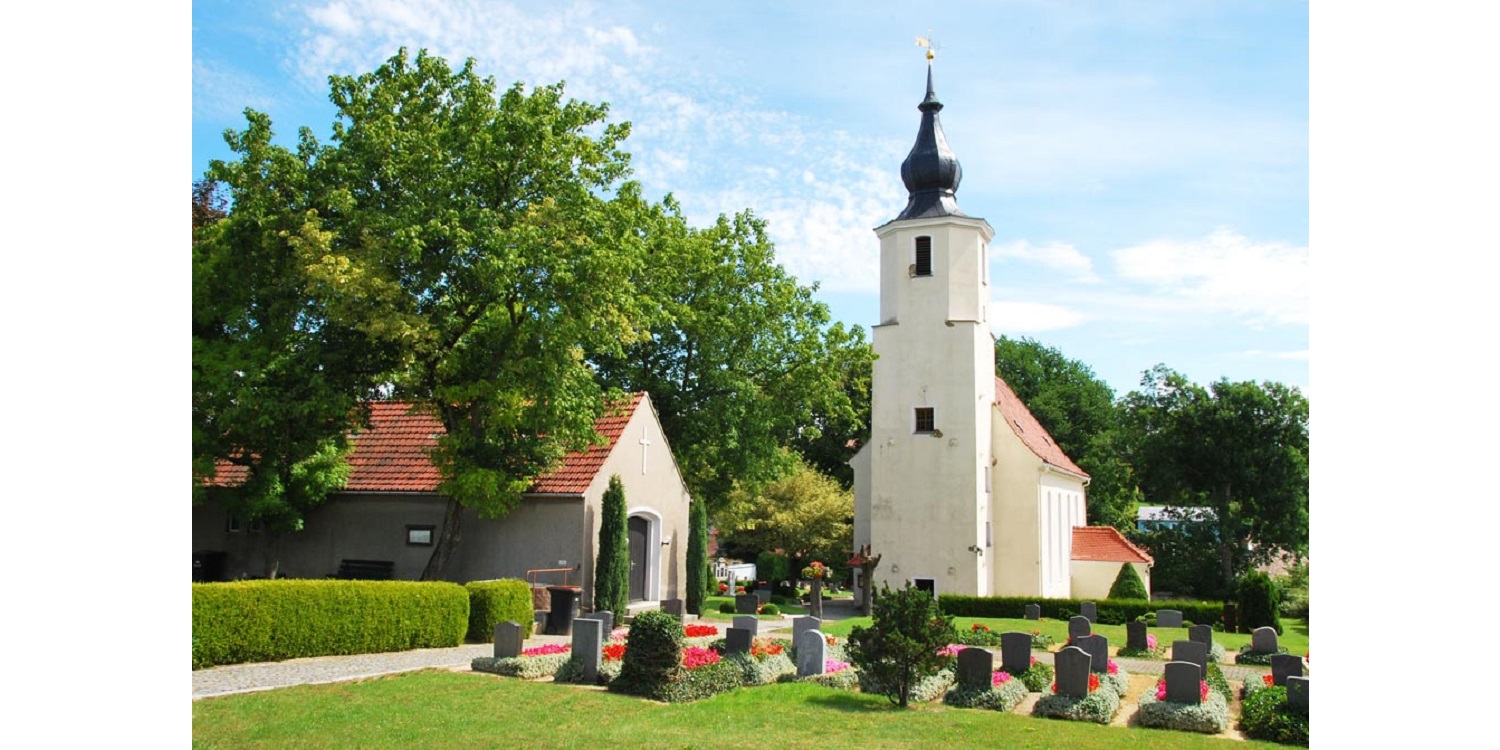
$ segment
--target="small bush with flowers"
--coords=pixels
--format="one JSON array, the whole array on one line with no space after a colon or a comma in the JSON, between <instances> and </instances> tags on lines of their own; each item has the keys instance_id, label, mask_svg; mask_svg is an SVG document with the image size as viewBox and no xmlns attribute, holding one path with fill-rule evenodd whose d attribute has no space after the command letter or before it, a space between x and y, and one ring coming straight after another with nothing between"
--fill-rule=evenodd
<instances>
[{"instance_id":1,"label":"small bush with flowers","mask_svg":"<svg viewBox=\"0 0 1500 750\"><path fill-rule=\"evenodd\" d=\"M783 680L789 675L795 675L796 668L788 653L789 650L783 641L766 638L754 638L749 653L737 653L725 655L724 659L733 663L741 669L743 684L752 686L767 685ZM723 641L716 644L719 649L723 649Z\"/></svg>"},{"instance_id":2,"label":"small bush with flowers","mask_svg":"<svg viewBox=\"0 0 1500 750\"><path fill-rule=\"evenodd\" d=\"M968 646L985 647L991 647L1000 646L1002 642L1001 633L991 630L986 624L975 622L968 628L958 628L956 641L961 644Z\"/></svg>"},{"instance_id":3,"label":"small bush with flowers","mask_svg":"<svg viewBox=\"0 0 1500 750\"><path fill-rule=\"evenodd\" d=\"M1236 664L1247 665L1269 665L1271 662L1272 653L1256 653L1251 651L1253 645L1247 644L1236 654L1235 661ZM1282 654L1286 654L1290 652L1284 647L1279 647L1277 653Z\"/></svg>"},{"instance_id":4,"label":"small bush with flowers","mask_svg":"<svg viewBox=\"0 0 1500 750\"><path fill-rule=\"evenodd\" d=\"M1126 647L1120 647L1117 656L1131 658L1164 658L1168 648L1159 642L1155 635L1148 633L1146 637L1147 649L1134 649Z\"/></svg>"},{"instance_id":5,"label":"small bush with flowers","mask_svg":"<svg viewBox=\"0 0 1500 750\"><path fill-rule=\"evenodd\" d=\"M1139 700L1138 721L1142 726L1212 734L1222 733L1229 727L1229 708L1225 697L1211 688L1207 681L1200 681L1199 701L1182 703L1167 700L1165 678L1159 680L1155 689L1146 691Z\"/></svg>"},{"instance_id":6,"label":"small bush with flowers","mask_svg":"<svg viewBox=\"0 0 1500 750\"><path fill-rule=\"evenodd\" d=\"M554 676L570 657L570 646L566 644L550 644L523 650L519 656L502 658L480 657L472 660L470 668L474 671L483 672L526 679L541 679Z\"/></svg>"},{"instance_id":7,"label":"small bush with flowers","mask_svg":"<svg viewBox=\"0 0 1500 750\"><path fill-rule=\"evenodd\" d=\"M1090 673L1089 678L1088 694L1082 698L1057 694L1057 684L1050 685L1049 692L1044 692L1033 709L1033 714L1042 717L1108 724L1119 710L1121 697L1114 687L1105 683L1096 673Z\"/></svg>"},{"instance_id":8,"label":"small bush with flowers","mask_svg":"<svg viewBox=\"0 0 1500 750\"><path fill-rule=\"evenodd\" d=\"M1287 704L1287 689L1283 686L1274 686L1258 690L1247 696L1242 703L1240 725L1248 737L1290 745L1309 746L1310 716L1291 709Z\"/></svg>"},{"instance_id":9,"label":"small bush with flowers","mask_svg":"<svg viewBox=\"0 0 1500 750\"><path fill-rule=\"evenodd\" d=\"M1030 632L1032 643L1032 648L1038 650L1049 650L1051 646L1056 644L1055 638L1038 630L1034 630Z\"/></svg>"},{"instance_id":10,"label":"small bush with flowers","mask_svg":"<svg viewBox=\"0 0 1500 750\"><path fill-rule=\"evenodd\" d=\"M989 686L979 689L961 686L957 686L947 692L944 697L944 704L961 708L978 708L1008 712L1025 699L1028 693L1026 686L1022 681L1003 671L992 672L991 682Z\"/></svg>"},{"instance_id":11,"label":"small bush with flowers","mask_svg":"<svg viewBox=\"0 0 1500 750\"><path fill-rule=\"evenodd\" d=\"M1037 660L1033 655L1030 660L1030 666L1025 670L1012 676L1020 681L1026 688L1028 692L1043 692L1048 690L1054 679L1055 671L1052 665Z\"/></svg>"},{"instance_id":12,"label":"small bush with flowers","mask_svg":"<svg viewBox=\"0 0 1500 750\"><path fill-rule=\"evenodd\" d=\"M824 673L795 679L804 682L810 682L832 688L849 691L856 691L859 687L859 673L849 662L831 658L825 660Z\"/></svg>"}]
</instances>

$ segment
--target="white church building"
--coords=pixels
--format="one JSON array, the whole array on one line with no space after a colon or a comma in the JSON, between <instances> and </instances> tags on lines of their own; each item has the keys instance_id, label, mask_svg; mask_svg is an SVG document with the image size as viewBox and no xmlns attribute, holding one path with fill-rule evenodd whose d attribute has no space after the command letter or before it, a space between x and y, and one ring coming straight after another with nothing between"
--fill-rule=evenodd
<instances>
[{"instance_id":1,"label":"white church building","mask_svg":"<svg viewBox=\"0 0 1500 750\"><path fill-rule=\"evenodd\" d=\"M986 312L991 293L987 253L994 231L986 221L961 212L955 196L963 170L947 144L937 113L944 107L934 93L930 61L917 141L900 168L910 199L899 216L874 230L880 242L880 320L873 328L874 363L870 439L853 458L855 501L854 548L868 544L883 560L873 575L877 588L884 583L897 589L909 582L936 594L1103 598L1110 583L1075 586L1074 528L1085 527L1088 475L1068 458L995 371L995 341ZM1141 563L1141 553L1118 536L1121 562ZM1093 544L1087 563L1098 566L1100 545Z\"/></svg>"}]
</instances>

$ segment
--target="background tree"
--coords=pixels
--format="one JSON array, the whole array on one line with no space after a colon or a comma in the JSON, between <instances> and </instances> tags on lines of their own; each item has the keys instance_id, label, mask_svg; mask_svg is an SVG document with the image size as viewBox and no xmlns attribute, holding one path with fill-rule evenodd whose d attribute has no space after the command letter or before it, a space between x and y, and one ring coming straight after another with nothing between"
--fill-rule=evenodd
<instances>
[{"instance_id":1,"label":"background tree","mask_svg":"<svg viewBox=\"0 0 1500 750\"><path fill-rule=\"evenodd\" d=\"M602 499L600 531L596 551L596 563L593 585L594 611L613 611L616 622L623 622L628 613L630 568L627 507L623 485L618 475L612 475Z\"/></svg>"},{"instance_id":2,"label":"background tree","mask_svg":"<svg viewBox=\"0 0 1500 750\"><path fill-rule=\"evenodd\" d=\"M1161 364L1144 374L1141 389L1123 399L1130 465L1134 466L1146 496L1176 508L1207 507L1210 544L1218 563L1218 596L1229 595L1236 577L1251 566L1266 561L1278 548L1306 555L1308 542L1308 402L1298 389L1278 383L1231 382L1223 378L1204 389Z\"/></svg>"},{"instance_id":3,"label":"background tree","mask_svg":"<svg viewBox=\"0 0 1500 750\"><path fill-rule=\"evenodd\" d=\"M690 503L688 548L686 557L687 573L686 612L696 615L702 614L703 605L710 592L710 586L713 580L707 550L708 535L707 516L704 501L696 500Z\"/></svg>"},{"instance_id":4,"label":"background tree","mask_svg":"<svg viewBox=\"0 0 1500 750\"><path fill-rule=\"evenodd\" d=\"M1090 524L1113 526L1122 530L1133 529L1139 496L1130 464L1122 459L1118 433L1118 415L1113 390L1095 375L1088 365L1066 357L1058 350L1028 338L1014 339L1002 337L996 341L996 370L1067 455L1091 477L1086 497Z\"/></svg>"},{"instance_id":5,"label":"background tree","mask_svg":"<svg viewBox=\"0 0 1500 750\"><path fill-rule=\"evenodd\" d=\"M847 650L851 663L869 677L870 682L896 706L907 708L912 688L922 679L935 674L953 662L953 657L944 654L943 649L956 639L951 617L942 613L935 598L929 593L908 585L893 593L887 584L873 604L873 622L869 628L857 626L851 630Z\"/></svg>"},{"instance_id":6,"label":"background tree","mask_svg":"<svg viewBox=\"0 0 1500 750\"><path fill-rule=\"evenodd\" d=\"M817 560L827 563L840 563L847 559L853 543L853 493L798 459L791 474L768 485L759 493L740 487L731 492L725 507L717 515L721 544L753 558L754 552L777 549L797 561Z\"/></svg>"}]
</instances>

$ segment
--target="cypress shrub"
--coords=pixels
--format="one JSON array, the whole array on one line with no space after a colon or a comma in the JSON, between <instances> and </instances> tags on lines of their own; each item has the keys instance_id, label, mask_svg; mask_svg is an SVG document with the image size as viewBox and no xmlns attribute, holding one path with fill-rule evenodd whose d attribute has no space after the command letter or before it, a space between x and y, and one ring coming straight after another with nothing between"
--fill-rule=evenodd
<instances>
[{"instance_id":1,"label":"cypress shrub","mask_svg":"<svg viewBox=\"0 0 1500 750\"><path fill-rule=\"evenodd\" d=\"M444 582L319 580L284 579L192 584L193 669L225 664L278 661L300 657L378 653L460 645L468 628L470 597L462 585Z\"/></svg>"},{"instance_id":2,"label":"cypress shrub","mask_svg":"<svg viewBox=\"0 0 1500 750\"><path fill-rule=\"evenodd\" d=\"M601 523L596 554L596 566L593 584L594 611L612 611L617 622L623 621L628 613L629 576L628 520L624 488L618 475L612 475L607 489L602 498Z\"/></svg>"},{"instance_id":3,"label":"cypress shrub","mask_svg":"<svg viewBox=\"0 0 1500 750\"><path fill-rule=\"evenodd\" d=\"M610 690L647 697L656 697L670 682L680 682L683 678L682 653L683 627L676 618L661 611L648 611L636 616L631 623L620 675L609 684Z\"/></svg>"},{"instance_id":4,"label":"cypress shrub","mask_svg":"<svg viewBox=\"0 0 1500 750\"><path fill-rule=\"evenodd\" d=\"M491 581L471 582L465 585L470 601L467 639L474 642L492 642L495 624L508 620L524 626L524 638L530 638L533 634L535 621L531 588L527 582L519 579L503 579Z\"/></svg>"},{"instance_id":5,"label":"cypress shrub","mask_svg":"<svg viewBox=\"0 0 1500 750\"><path fill-rule=\"evenodd\" d=\"M1148 600L1149 596L1143 581L1131 563L1123 563L1121 568L1108 593L1108 599L1125 599Z\"/></svg>"},{"instance_id":6,"label":"cypress shrub","mask_svg":"<svg viewBox=\"0 0 1500 750\"><path fill-rule=\"evenodd\" d=\"M1275 583L1266 573L1253 570L1243 575L1239 580L1237 586L1237 598L1238 610L1241 626L1247 631L1252 631L1256 628L1267 626L1273 627L1279 635L1284 630L1279 618L1279 610L1280 596Z\"/></svg>"},{"instance_id":7,"label":"cypress shrub","mask_svg":"<svg viewBox=\"0 0 1500 750\"><path fill-rule=\"evenodd\" d=\"M696 500L690 504L689 535L686 563L688 577L685 607L688 613L701 616L703 605L708 595L712 580L707 553L707 515L704 502Z\"/></svg>"}]
</instances>

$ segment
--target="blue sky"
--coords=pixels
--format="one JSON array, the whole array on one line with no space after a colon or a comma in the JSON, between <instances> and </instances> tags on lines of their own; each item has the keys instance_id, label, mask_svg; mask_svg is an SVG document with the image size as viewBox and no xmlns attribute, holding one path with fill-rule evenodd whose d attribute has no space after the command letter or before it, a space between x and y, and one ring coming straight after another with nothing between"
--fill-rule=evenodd
<instances>
[{"instance_id":1,"label":"blue sky","mask_svg":"<svg viewBox=\"0 0 1500 750\"><path fill-rule=\"evenodd\" d=\"M895 217L906 201L898 170L917 129L926 66L915 36L930 36L938 45L935 73L945 132L965 171L958 204L993 225L991 278L996 281L991 317L996 335L1030 336L1088 364L1121 395L1138 386L1141 371L1162 362L1194 379L1275 380L1307 389L1309 378L1309 22L1306 4L1291 2L1151 2L715 3L418 1L200 2L192 3L192 177L200 176L210 159L228 157L221 133L242 126L245 106L268 112L286 143L305 125L326 140L334 113L327 99L327 75L368 72L404 45L460 61L468 56L502 84L566 82L570 96L610 103L613 118L631 121L634 175L652 196L674 193L694 224L748 208L767 220L783 266L804 282L816 281L837 319L867 328L877 320L878 244L871 229Z\"/></svg>"}]
</instances>

